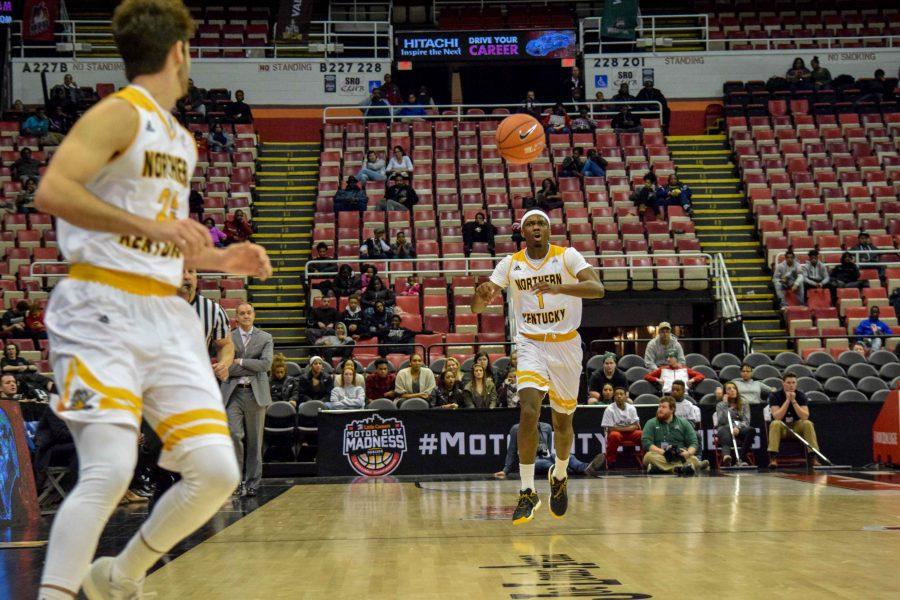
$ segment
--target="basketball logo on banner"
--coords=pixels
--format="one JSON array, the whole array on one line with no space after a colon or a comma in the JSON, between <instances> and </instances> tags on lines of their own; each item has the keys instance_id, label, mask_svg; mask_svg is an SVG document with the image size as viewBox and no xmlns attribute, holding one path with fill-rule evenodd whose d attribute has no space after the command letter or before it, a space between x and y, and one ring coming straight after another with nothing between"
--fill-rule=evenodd
<instances>
[{"instance_id":1,"label":"basketball logo on banner","mask_svg":"<svg viewBox=\"0 0 900 600\"><path fill-rule=\"evenodd\" d=\"M383 418L376 414L367 418L352 421L345 426L343 434L343 452L354 471L364 476L381 476L391 474L400 464L407 447L405 427L398 418Z\"/></svg>"}]
</instances>

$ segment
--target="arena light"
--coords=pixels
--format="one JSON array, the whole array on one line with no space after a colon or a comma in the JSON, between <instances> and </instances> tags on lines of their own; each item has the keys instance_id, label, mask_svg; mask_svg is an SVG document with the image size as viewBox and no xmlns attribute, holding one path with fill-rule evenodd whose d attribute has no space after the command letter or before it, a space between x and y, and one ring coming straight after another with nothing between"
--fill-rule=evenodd
<instances>
[{"instance_id":1,"label":"arena light","mask_svg":"<svg viewBox=\"0 0 900 600\"><path fill-rule=\"evenodd\" d=\"M575 66L575 58L563 58L561 62L562 62L562 67L565 68L570 68Z\"/></svg>"},{"instance_id":2,"label":"arena light","mask_svg":"<svg viewBox=\"0 0 900 600\"><path fill-rule=\"evenodd\" d=\"M397 65L399 71L411 71L412 69L412 61L399 61L398 60Z\"/></svg>"}]
</instances>

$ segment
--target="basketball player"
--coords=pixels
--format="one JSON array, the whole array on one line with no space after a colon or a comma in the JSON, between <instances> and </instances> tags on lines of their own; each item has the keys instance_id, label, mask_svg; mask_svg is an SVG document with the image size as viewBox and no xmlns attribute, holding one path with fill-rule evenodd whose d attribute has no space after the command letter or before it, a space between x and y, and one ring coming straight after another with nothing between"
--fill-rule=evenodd
<instances>
[{"instance_id":1,"label":"basketball player","mask_svg":"<svg viewBox=\"0 0 900 600\"><path fill-rule=\"evenodd\" d=\"M181 0L124 0L113 13L112 30L131 85L98 103L77 122L54 156L37 193L36 208L58 218L58 243L71 265L69 276L52 293L46 316L52 363L61 395L52 408L70 427L79 455L79 482L63 503L53 524L39 596L40 600L74 599L82 585L89 599L140 598L144 574L165 552L208 520L237 486L239 475L221 395L207 354L199 320L193 308L176 295L184 267L267 278L272 269L263 248L248 243L215 249L204 226L188 218L188 194L198 154L192 136L173 119L170 110L187 91L190 39L194 25ZM162 496L150 515L119 556L101 558L90 565L102 528L129 484L136 460L138 434L142 415L163 441L160 466L180 473L183 478Z\"/></svg>"},{"instance_id":2,"label":"basketball player","mask_svg":"<svg viewBox=\"0 0 900 600\"><path fill-rule=\"evenodd\" d=\"M549 395L553 424L556 459L548 475L551 489L550 508L552 515L561 519L567 511L567 466L574 435L572 421L576 407L582 366L581 339L576 329L581 325L582 298L602 298L605 292L598 275L577 250L549 244L551 218L541 210L529 210L521 219L521 231L526 248L503 259L496 267L489 280L479 285L472 303L472 311L480 314L502 289L508 290L510 309L516 320L516 347L518 354L517 380L519 393L520 423L517 440L519 450L521 489L518 503L513 515L514 525L529 522L541 504L534 485L534 468L538 439L538 423L541 404L545 395Z\"/></svg>"}]
</instances>

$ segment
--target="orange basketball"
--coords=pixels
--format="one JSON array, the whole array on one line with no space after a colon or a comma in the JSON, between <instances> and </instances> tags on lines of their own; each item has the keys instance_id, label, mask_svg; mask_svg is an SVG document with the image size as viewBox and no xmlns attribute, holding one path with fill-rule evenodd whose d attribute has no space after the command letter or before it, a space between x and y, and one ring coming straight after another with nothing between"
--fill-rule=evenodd
<instances>
[{"instance_id":1,"label":"orange basketball","mask_svg":"<svg viewBox=\"0 0 900 600\"><path fill-rule=\"evenodd\" d=\"M532 116L525 114L514 114L505 118L499 125L496 132L497 144L500 153L509 163L520 164L529 163L538 157L543 151L546 145L544 129L540 123Z\"/></svg>"}]
</instances>

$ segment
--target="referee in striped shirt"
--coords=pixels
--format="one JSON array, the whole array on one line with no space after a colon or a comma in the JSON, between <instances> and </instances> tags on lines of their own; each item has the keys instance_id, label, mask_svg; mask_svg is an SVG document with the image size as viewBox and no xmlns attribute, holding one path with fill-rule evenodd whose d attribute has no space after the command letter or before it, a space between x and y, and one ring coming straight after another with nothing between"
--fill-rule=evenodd
<instances>
[{"instance_id":1,"label":"referee in striped shirt","mask_svg":"<svg viewBox=\"0 0 900 600\"><path fill-rule=\"evenodd\" d=\"M235 350L230 331L230 321L225 311L219 304L197 293L198 280L196 271L184 270L182 285L177 294L193 306L202 325L208 350L215 353L216 362L213 366L214 373L219 380L223 381L228 378L228 371L234 359ZM151 477L154 483L154 492L149 505L150 511L163 493L177 481L177 475L156 465L161 449L161 443L156 435L149 434L145 429L148 451L152 460Z\"/></svg>"}]
</instances>

